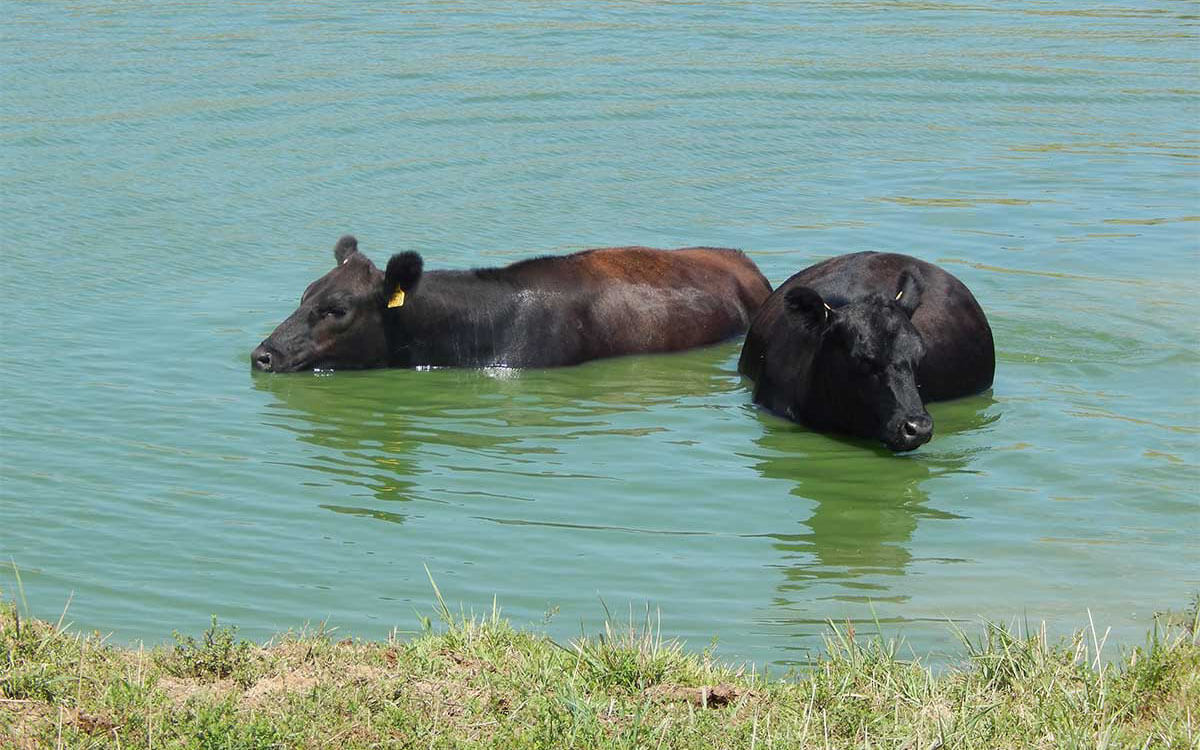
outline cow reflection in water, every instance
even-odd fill
[[[763,477],[795,483],[790,494],[814,502],[810,516],[797,515],[797,524],[808,529],[768,534],[777,550],[784,553],[783,571],[786,580],[779,586],[787,600],[779,603],[794,613],[809,611],[811,616],[784,618],[799,623],[823,625],[834,612],[824,605],[812,606],[815,601],[831,599],[846,602],[902,602],[908,599],[903,586],[890,583],[888,579],[903,576],[913,560],[912,539],[920,521],[961,521],[964,517],[928,506],[927,480],[971,470],[973,449],[952,450],[945,446],[902,460],[889,452],[864,441],[821,436],[774,419],[763,418],[764,433],[757,441],[763,458],[755,467]],[[945,434],[986,426],[998,417],[985,412],[992,399],[982,396],[957,402],[939,416]],[[864,610],[863,616],[868,622],[875,616]]]
[[[276,401],[265,408],[260,418],[264,424],[292,432],[298,440],[312,447],[295,466],[299,470],[324,474],[339,484],[367,491],[382,502],[408,501],[415,485],[410,478],[417,473],[417,464],[411,456],[419,441],[408,438],[407,415],[399,410],[385,410],[386,401],[378,401],[370,378],[340,376],[336,377],[280,378],[254,378],[254,387],[275,397]],[[376,508],[323,504],[322,509],[399,523],[406,521],[406,514]],[[419,390],[408,398],[421,402]],[[325,483],[307,482],[319,486]]]
[[[578,469],[579,441],[603,435],[628,436],[662,429],[639,416],[655,406],[741,389],[724,364],[738,352],[738,341],[706,350],[663,356],[625,357],[596,361],[577,368],[526,371],[499,369],[384,370],[316,376],[252,378],[254,387],[275,397],[259,416],[265,424],[293,432],[299,441],[311,447],[296,462],[298,471],[322,473],[335,483],[369,493],[386,506],[322,505],[328,510],[396,522],[406,520],[395,503],[421,498],[442,502],[481,494],[496,495],[493,479],[523,475],[554,478]],[[517,480],[502,496],[507,502],[521,489]]]

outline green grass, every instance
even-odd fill
[[[148,650],[113,647],[97,634],[78,634],[62,623],[31,619],[25,606],[0,599],[0,747],[33,748],[409,748],[1193,748],[1200,746],[1200,651],[1197,600],[1186,613],[1159,616],[1144,645],[1112,655],[1091,622],[1067,639],[1051,640],[1044,629],[986,624],[978,635],[956,632],[964,646],[959,664],[937,671],[900,656],[897,640],[856,638],[852,630],[831,625],[823,656],[805,671],[769,680],[751,671],[715,662],[709,652],[694,655],[663,635],[649,613],[639,621],[609,622],[604,633],[561,645],[538,633],[513,629],[496,608],[483,617],[451,613],[436,588],[437,614],[416,637],[375,642],[337,640],[328,630],[289,632],[262,646],[242,640],[215,620],[200,639],[176,635],[176,645]]]

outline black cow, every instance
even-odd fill
[[[298,309],[252,352],[250,361],[255,369],[276,372],[384,367],[465,366],[546,367],[572,365],[596,358],[627,354],[672,351],[714,343],[741,333],[770,291],[770,285],[752,261],[738,250],[698,247],[667,251],[638,247],[595,249],[564,256],[536,258],[493,269],[423,272],[423,258],[413,251],[393,255],[382,273],[357,247],[356,239],[346,235],[335,246],[336,267],[305,289]]]
[[[753,318],[737,368],[754,382],[754,402],[811,428],[880,439],[893,451],[913,450],[931,439],[934,424],[923,404],[977,393],[991,387],[995,364],[993,337],[987,319],[971,292],[956,277],[927,262],[899,254],[864,252],[832,258],[795,274],[774,291]]]

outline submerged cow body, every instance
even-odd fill
[[[456,366],[549,367],[571,365],[597,358],[637,353],[674,351],[714,343],[744,332],[753,314],[770,293],[770,285],[751,260],[738,250],[697,247],[668,251],[639,247],[594,249],[565,256],[534,258],[501,268],[460,271],[423,271],[423,258],[413,251],[393,255],[383,272],[358,250],[355,238],[346,235],[335,246],[336,267],[306,289],[297,310],[252,352],[251,362],[254,369],[276,372],[387,367]]]
[[[754,382],[754,401],[774,412],[815,429],[879,439],[894,451],[913,450],[931,439],[934,424],[923,404],[981,392],[991,386],[995,369],[994,344],[990,327],[978,302],[962,282],[939,267],[905,255],[865,252],[832,258],[795,274],[775,290],[753,318],[739,361],[738,370]]]

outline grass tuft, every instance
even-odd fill
[[[209,681],[230,678],[247,687],[253,680],[251,668],[251,642],[237,639],[236,628],[218,626],[217,616],[213,614],[210,626],[199,639],[174,632],[175,645],[170,651],[162,655],[160,662],[166,673],[179,677],[191,677]]]
[[[661,632],[661,615],[652,621],[648,608],[641,623],[634,620],[631,610],[627,623],[615,622],[605,605],[606,616],[603,633],[593,637],[582,636],[573,642],[573,649],[579,660],[579,671],[585,679],[599,687],[631,694],[641,692],[664,681],[671,675],[682,676],[691,671],[693,659],[685,654],[681,642],[663,639]]]

